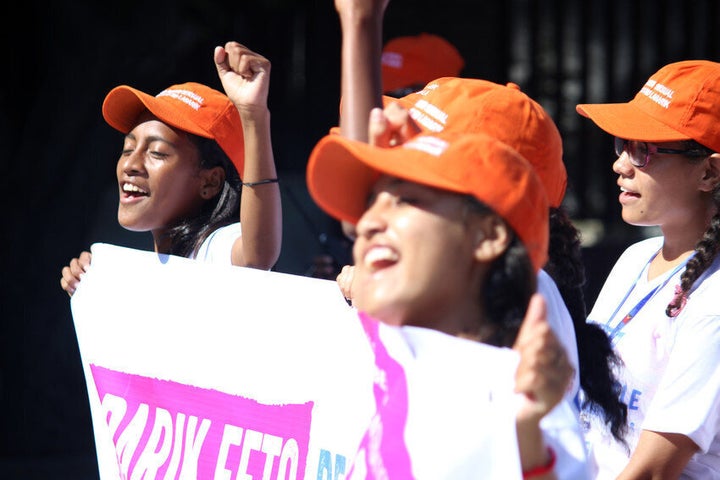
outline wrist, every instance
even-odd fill
[[[276,178],[270,178],[259,180],[252,182],[241,182],[242,186],[249,187],[254,187],[262,185],[270,184],[275,183],[279,183],[279,179],[275,177]]]
[[[537,478],[545,475],[551,473],[554,469],[556,462],[556,455],[554,451],[551,447],[547,447],[547,453],[549,457],[545,464],[531,468],[531,469],[523,471],[523,479],[525,480]]]

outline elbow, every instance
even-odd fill
[[[279,241],[272,245],[268,245],[251,258],[247,258],[244,266],[257,269],[269,271],[275,266],[279,259],[280,255],[280,243]]]

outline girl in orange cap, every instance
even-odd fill
[[[606,329],[623,364],[618,366],[622,400],[628,404],[629,430],[626,445],[609,436],[605,425],[590,411],[585,412],[588,429],[587,438],[599,468],[597,479],[666,478],[720,479],[720,321],[720,256],[720,153],[720,110],[720,63],[699,60],[670,63],[652,75],[633,99],[627,103],[579,104],[576,110],[615,138],[616,161],[611,165],[616,175],[623,220],[633,225],[659,228],[661,234],[635,243],[622,254],[608,276],[587,319]]]
[[[579,389],[583,390],[582,402],[602,415],[616,438],[621,441],[626,428],[627,407],[618,398],[619,390],[612,369],[618,360],[603,329],[593,324],[586,323],[586,308],[584,296],[585,271],[581,256],[579,233],[562,205],[567,183],[560,132],[549,114],[515,84],[502,85],[480,79],[449,77],[434,79],[416,92],[397,99],[383,98],[377,85],[380,68],[375,51],[382,35],[382,21],[387,2],[382,0],[336,0],[343,34],[340,133],[346,137],[374,142],[385,146],[401,144],[420,132],[434,132],[445,131],[486,133],[514,148],[533,166],[543,184],[548,197],[551,230],[548,261],[538,273],[538,290],[547,301],[548,321],[568,352],[576,374],[565,396],[576,402],[580,402]],[[353,293],[354,265],[345,265],[336,280],[345,296],[356,306],[363,307]],[[366,119],[371,107],[383,107],[385,116],[373,124],[373,131],[369,132]],[[342,225],[347,234],[352,234],[352,226],[346,221]]]
[[[202,261],[270,269],[278,259],[281,242],[281,206],[270,136],[270,114],[267,108],[270,61],[236,42],[229,42],[223,47],[215,47],[214,58],[219,77],[227,96],[207,86],[191,82],[170,87],[154,97],[128,86],[117,87],[108,94],[103,105],[103,114],[107,122],[125,135],[122,152],[117,164],[119,194],[118,221],[124,228],[134,231],[151,231],[155,252],[195,258]],[[90,252],[84,252],[62,270],[61,286],[69,295],[73,294],[91,261]]]
[[[307,185],[315,202],[334,218],[358,225],[353,252],[355,267],[355,295],[360,305],[359,315],[371,341],[377,364],[377,410],[352,469],[366,473],[366,478],[464,478],[451,475],[463,464],[477,465],[483,458],[481,453],[454,456],[459,451],[471,451],[491,435],[501,441],[508,430],[487,428],[470,420],[476,414],[460,409],[452,413],[439,413],[452,408],[453,401],[424,403],[425,388],[443,388],[410,367],[398,382],[399,374],[383,348],[378,323],[402,328],[402,337],[411,344],[410,353],[420,363],[432,342],[456,342],[458,350],[475,349],[499,356],[478,370],[460,362],[448,362],[445,356],[431,361],[453,378],[452,369],[468,368],[462,382],[494,389],[496,380],[520,394],[516,401],[500,402],[509,408],[503,411],[515,421],[517,453],[519,461],[504,466],[528,478],[586,478],[584,447],[575,412],[563,398],[572,371],[566,353],[545,320],[544,303],[535,293],[536,273],[547,259],[548,209],[544,189],[530,165],[516,151],[485,134],[446,133],[419,135],[396,148],[384,148],[330,134],[317,143],[308,163]],[[410,420],[417,404],[430,408],[420,416],[448,415],[447,435],[430,436],[418,442],[407,431],[414,431]],[[567,409],[563,420],[547,432],[540,421],[560,404]],[[514,344],[519,354],[517,369],[500,358],[511,352],[506,347]],[[482,478],[515,478],[489,476],[490,465],[473,473]],[[472,410],[493,409],[492,401],[474,403]],[[453,419],[464,414],[467,418],[456,432]],[[545,449],[546,441],[557,453],[557,457]],[[449,436],[461,440],[444,445]],[[488,397],[498,399],[502,394],[498,391]],[[383,114],[375,109],[373,121]],[[424,455],[429,447],[435,455]]]
[[[388,2],[384,0],[336,0],[335,4],[339,15],[343,34],[342,55],[342,94],[340,128],[334,130],[343,136],[354,139],[381,143],[385,146],[400,144],[419,133],[421,129],[407,116],[407,110],[399,111],[394,103],[388,106],[388,115],[394,119],[403,115],[404,121],[394,121],[394,128],[389,128],[380,110],[374,112],[375,120],[368,129],[367,118],[370,108],[382,106],[383,100],[380,94],[380,70],[379,53],[383,14]],[[577,361],[574,333],[569,316],[553,284],[555,296],[550,299],[554,323],[560,318],[558,307],[562,307],[567,328],[555,330],[564,339],[573,336],[563,344],[571,348],[571,363],[575,368]],[[356,266],[345,266],[337,279],[343,293],[362,311],[370,306],[365,304],[368,298],[355,292]],[[557,130],[550,119],[541,126],[550,125],[555,132],[555,137],[546,137],[539,140],[547,144],[561,143]],[[348,235],[355,236],[351,222],[343,220],[343,228]],[[565,180],[565,171],[558,154],[562,175],[554,175],[556,183]],[[573,398],[580,382],[574,381],[574,387],[566,390],[568,398]],[[524,468],[533,465],[532,454],[528,459],[523,453],[522,458]],[[553,281],[544,273],[537,278],[547,285]],[[454,262],[445,258],[445,266],[453,268]],[[544,150],[528,143],[529,149]],[[512,343],[512,337],[505,340]],[[479,131],[473,130],[467,127],[466,131]],[[455,132],[463,130],[456,127]],[[561,189],[564,194],[564,182]]]

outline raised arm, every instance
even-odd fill
[[[335,0],[335,6],[339,16],[342,34],[341,65],[341,104],[340,129],[343,136],[362,141],[368,141],[368,116],[372,107],[382,107],[382,87],[381,66],[383,19],[388,0]]]
[[[271,64],[267,59],[237,42],[227,42],[224,47],[216,47],[214,53],[216,67],[225,92],[238,109],[243,127],[245,156],[244,171],[239,173],[243,183],[240,210],[240,220],[242,227],[242,236],[236,240],[232,250],[232,261],[234,265],[245,266],[269,270],[276,262],[280,253],[282,234],[282,216],[280,190],[277,182],[262,183],[267,180],[277,180],[277,175],[271,141],[270,124],[270,113],[267,105]]]

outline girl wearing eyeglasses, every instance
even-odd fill
[[[613,171],[617,174],[623,220],[631,225],[659,227],[662,235],[635,243],[622,254],[609,275],[587,319],[604,327],[624,364],[617,367],[617,376],[621,383],[621,400],[628,405],[628,433],[625,444],[616,440],[593,412],[584,412],[587,443],[596,464],[598,479],[680,478],[720,479],[720,328],[720,258],[720,153],[720,119],[720,63],[705,61],[684,61],[666,65],[650,77],[638,94],[627,103],[577,105],[577,111],[616,139]]]

